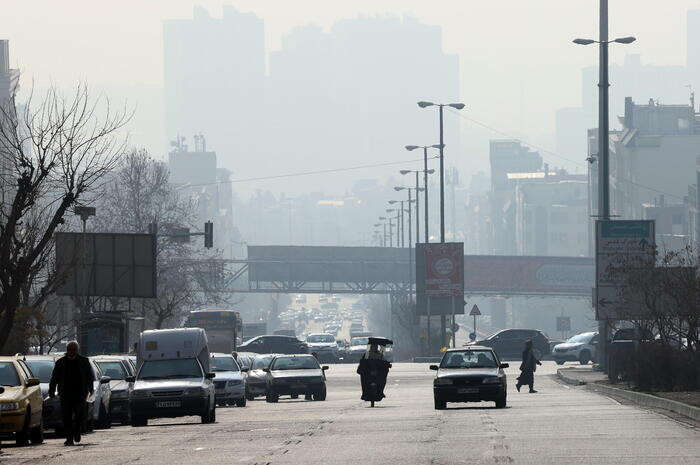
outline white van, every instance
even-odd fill
[[[212,380],[216,375],[210,371],[210,354],[205,331],[200,328],[181,328],[175,329],[145,331],[141,333],[137,349],[137,360],[138,372],[132,380],[134,384],[131,400],[131,426],[145,426],[149,418],[169,418],[195,415],[201,417],[202,423],[213,423],[215,419],[215,389]]]

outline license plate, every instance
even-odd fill
[[[469,387],[467,388],[462,388],[458,389],[458,393],[461,394],[474,394],[479,392],[479,388],[477,387]]]
[[[181,405],[181,401],[160,401],[155,403],[156,408],[169,408],[180,407]]]

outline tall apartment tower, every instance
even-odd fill
[[[198,133],[206,133],[210,144],[224,160],[233,158],[235,153],[244,153],[248,156],[254,155],[254,130],[258,125],[264,109],[259,105],[263,102],[265,79],[265,50],[263,21],[252,13],[243,13],[230,6],[224,6],[222,18],[213,18],[203,7],[194,7],[193,19],[165,20],[163,26],[164,48],[164,68],[166,127],[167,140],[177,140],[179,135]]]
[[[696,91],[700,88],[700,10],[689,10],[687,14],[687,66],[691,81],[691,83]]]
[[[19,75],[18,69],[10,69],[9,48],[9,40],[0,40],[0,103],[5,104],[13,92],[18,89]]]

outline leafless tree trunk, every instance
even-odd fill
[[[104,99],[92,99],[86,86],[80,84],[71,98],[64,98],[56,89],[49,89],[41,102],[35,103],[31,97],[19,113],[14,95],[7,106],[0,106],[0,238],[0,347],[4,346],[12,330],[17,310],[20,306],[37,307],[60,283],[60,278],[45,271],[45,263],[50,253],[54,234],[64,222],[67,213],[76,205],[93,200],[105,175],[115,167],[123,150],[125,141],[120,142],[116,137],[118,131],[127,123],[132,115],[126,111],[112,112]],[[32,282],[34,276],[41,274],[44,269],[45,283],[37,290]],[[97,113],[103,103],[106,111],[104,118],[98,118]]]

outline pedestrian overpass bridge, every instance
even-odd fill
[[[248,246],[246,259],[219,260],[222,283],[220,290],[225,292],[280,293],[403,294],[411,291],[411,279],[415,272],[411,267],[415,262],[410,255],[415,250],[404,248],[369,247],[278,246]],[[466,255],[464,259],[465,296],[554,296],[590,298],[595,276],[593,259],[582,257],[502,256]]]

